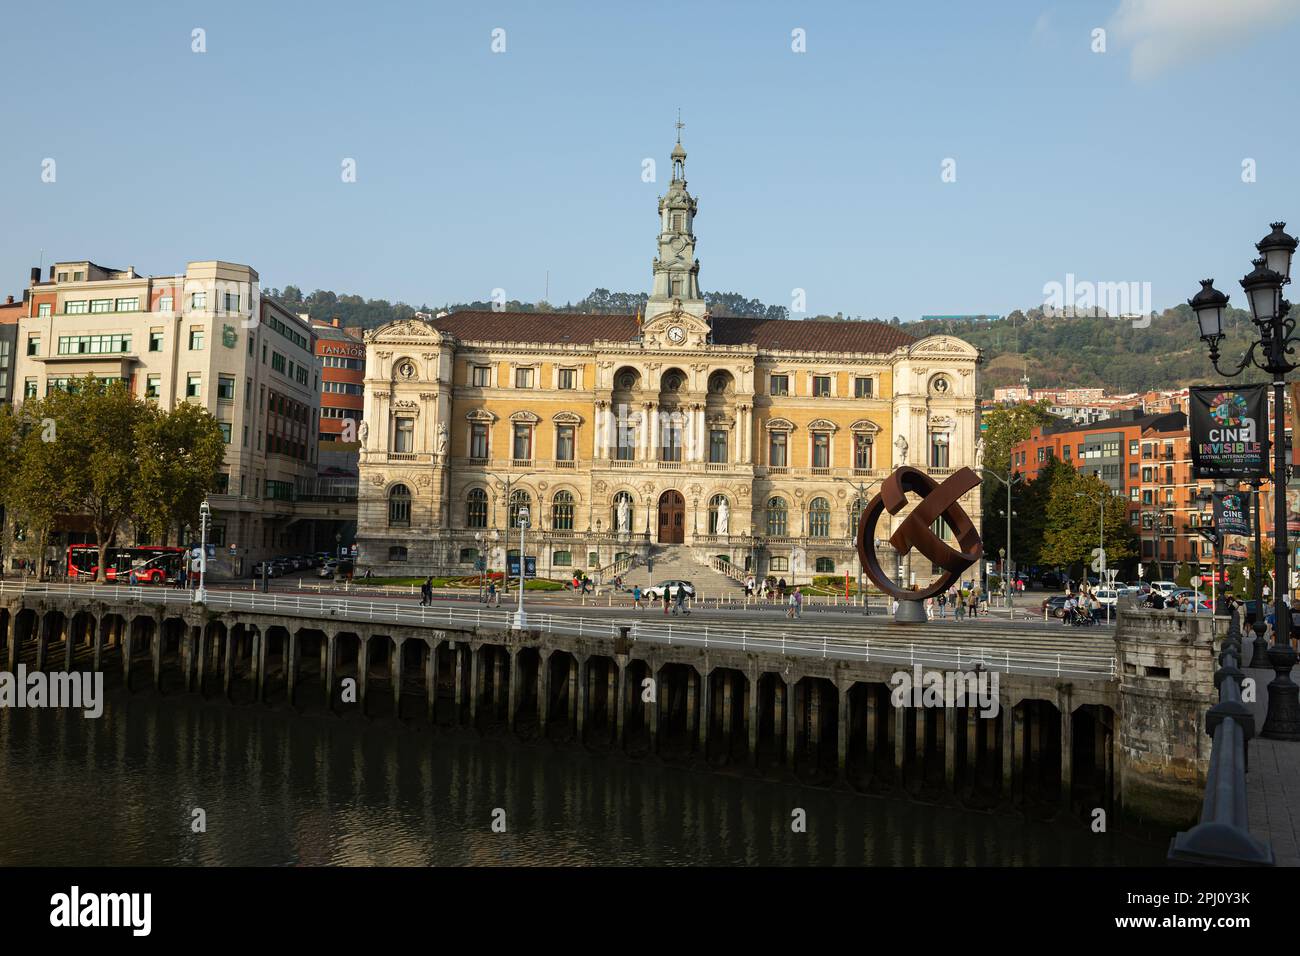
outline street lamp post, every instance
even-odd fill
[[[856,482],[841,476],[835,476],[836,480],[843,481],[856,489],[858,506],[856,510],[859,522],[867,504],[866,495],[867,490],[885,479],[878,479],[866,485],[860,480]],[[857,592],[861,600],[864,614],[868,613],[866,593],[864,589],[864,571],[862,561],[859,556],[858,565]],[[856,544],[858,532],[858,526],[850,521],[849,535],[851,543],[856,553]]]
[[[525,551],[525,531],[529,523],[529,508],[525,505],[521,505],[518,510],[518,520],[520,532],[519,573],[519,589],[517,610],[515,615],[514,628],[522,631],[526,625],[526,617],[524,607],[525,573],[526,562]]]
[[[194,596],[195,603],[206,603],[207,597],[205,586],[206,556],[206,545],[208,524],[210,519],[210,506],[206,497],[200,506],[201,538],[199,564],[199,584]]]
[[[1282,287],[1290,282],[1291,259],[1300,242],[1284,232],[1285,222],[1274,222],[1269,235],[1255,245],[1262,257],[1252,261],[1253,270],[1240,280],[1258,336],[1248,346],[1241,360],[1228,371],[1219,367],[1219,346],[1224,337],[1223,322],[1229,297],[1213,288],[1213,279],[1201,280],[1202,289],[1188,302],[1197,317],[1201,340],[1208,346],[1211,363],[1220,374],[1234,378],[1252,364],[1272,377],[1274,424],[1273,468],[1274,510],[1274,639],[1267,656],[1276,674],[1268,686],[1269,696],[1267,715],[1260,735],[1271,739],[1300,740],[1300,690],[1290,676],[1297,656],[1289,641],[1289,613],[1284,598],[1289,581],[1286,509],[1285,376],[1298,367],[1288,356],[1300,340],[1295,337],[1295,321],[1288,316],[1292,305],[1282,296]]]
[[[1263,583],[1261,545],[1260,509],[1261,505],[1261,479],[1257,478],[1251,481],[1254,501],[1254,567],[1250,573],[1254,578],[1254,591],[1256,607],[1255,621],[1252,626],[1255,633],[1252,649],[1251,667],[1267,667],[1268,642],[1264,635],[1267,627],[1263,610]]]
[[[1023,476],[1017,472],[1009,472],[1008,477],[1004,478],[998,473],[986,468],[979,468],[980,472],[995,479],[1006,487],[1007,494],[1006,517],[1006,541],[1003,580],[1007,595],[1008,608],[1012,609],[1009,616],[1014,617],[1012,590],[1007,580],[1007,573],[1011,564],[1011,529],[1012,507],[1012,491],[1013,485],[1023,480]]]
[[[483,533],[480,531],[475,533],[476,549],[477,554],[476,567],[478,571],[478,599],[481,604],[484,599],[483,589],[485,565],[483,554],[482,544],[484,539]]]
[[[1105,511],[1104,504],[1108,493],[1104,490],[1097,499],[1100,505],[1099,544],[1098,554],[1099,558],[1099,583],[1106,580],[1107,572],[1106,554],[1104,544],[1104,517]],[[1076,492],[1074,496],[1094,500],[1091,495],[1081,492]],[[1110,604],[1106,604],[1107,622],[1110,623]],[[1087,577],[1085,569],[1084,577]]]

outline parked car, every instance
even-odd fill
[[[1103,608],[1108,606],[1113,607],[1117,606],[1122,595],[1119,589],[1099,588],[1092,592],[1098,602]]]
[[[271,578],[280,577],[283,573],[282,568],[274,562],[269,561],[265,562],[258,562],[253,565],[251,571],[251,576],[257,578],[261,578],[264,572],[262,568],[266,568],[266,576]]]
[[[1042,603],[1041,608],[1042,612],[1046,615],[1060,620],[1064,615],[1064,608],[1067,598],[1065,595],[1055,595],[1045,599]]]
[[[1208,596],[1189,588],[1179,588],[1174,593],[1171,599],[1175,604],[1185,597],[1189,600],[1189,610],[1196,610],[1200,612],[1212,611],[1212,604]]]
[[[684,590],[686,596],[692,599],[695,595],[695,590],[691,582],[683,580],[669,580],[647,588],[645,594],[656,599],[663,599],[666,591],[671,599],[675,599],[679,590]]]
[[[326,579],[334,577],[339,562],[335,560],[327,560],[320,568],[318,575],[319,578]]]
[[[1180,588],[1174,581],[1154,581],[1150,583],[1150,588],[1162,594],[1166,599]]]

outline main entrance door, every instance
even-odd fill
[[[658,542],[666,544],[679,544],[684,543],[684,499],[678,491],[667,491],[660,497],[658,510],[659,518]]]

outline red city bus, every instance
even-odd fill
[[[105,554],[106,580],[126,583],[132,571],[135,583],[161,584],[175,577],[183,561],[187,550],[177,547],[153,546],[138,546],[126,548],[108,548]],[[67,549],[67,572],[69,579],[93,581],[98,575],[98,548],[93,545],[73,545]]]

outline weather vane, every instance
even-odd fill
[[[681,121],[681,112],[679,106],[677,121],[675,125],[678,131],[677,136],[677,142],[680,144],[681,131],[684,127],[685,124]]]

